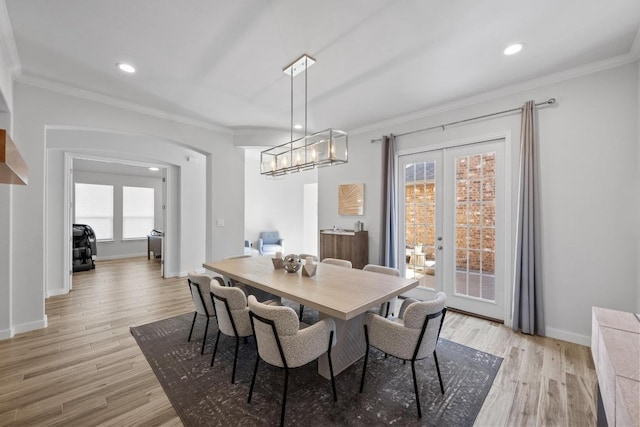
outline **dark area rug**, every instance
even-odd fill
[[[423,417],[418,420],[410,364],[391,357],[385,359],[384,354],[374,349],[370,353],[364,393],[358,392],[364,357],[336,377],[338,402],[333,402],[330,382],[317,374],[316,362],[290,371],[285,424],[307,426],[370,426],[375,425],[472,426],[502,362],[501,358],[454,343],[441,338],[436,349],[446,393],[441,394],[432,356],[416,363]],[[256,356],[255,340],[251,337],[246,345],[241,340],[235,384],[231,385],[231,376],[235,339],[221,335],[214,367],[209,367],[217,329],[214,319],[210,324],[205,355],[200,355],[201,339],[187,340],[193,314],[189,313],[149,324],[131,328],[131,332],[151,366],[173,406],[186,426],[270,426],[279,424],[284,377],[284,371],[261,362],[251,404],[246,403]],[[198,319],[194,332],[194,338],[201,338],[204,330],[204,319]]]

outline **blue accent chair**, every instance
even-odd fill
[[[284,247],[283,243],[284,239],[280,238],[279,231],[266,231],[261,233],[258,242],[258,249],[260,255],[270,254],[274,254],[277,252],[283,252],[284,256]]]

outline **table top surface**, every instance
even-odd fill
[[[317,263],[317,272],[312,278],[301,275],[302,267],[297,273],[289,273],[282,269],[274,269],[271,257],[246,257],[203,263],[204,268],[257,288],[296,302],[338,319],[348,320],[417,286],[419,280],[398,277],[321,263]]]

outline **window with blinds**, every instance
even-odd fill
[[[131,187],[123,186],[123,239],[130,239],[145,238],[151,231],[154,227],[155,220],[154,215],[154,188],[138,187]]]
[[[94,231],[97,240],[113,240],[114,234],[114,190],[112,185],[99,185],[95,184],[75,183],[75,218],[74,223],[89,225]]]

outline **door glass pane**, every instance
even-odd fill
[[[455,255],[456,260],[455,291],[457,295],[471,297],[495,302],[495,152],[455,157],[456,171],[455,196],[456,224]]]
[[[435,161],[429,161],[409,164],[405,166],[405,233],[406,277],[413,278],[420,278],[420,285],[433,289],[435,288],[436,218],[435,166]]]

